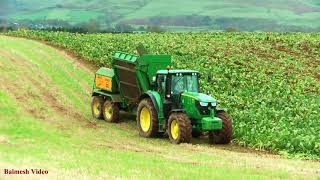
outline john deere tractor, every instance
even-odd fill
[[[139,134],[144,137],[154,137],[162,134],[167,133],[172,143],[189,143],[192,137],[197,137],[203,134],[208,134],[210,142],[221,144],[226,144],[231,141],[232,133],[232,122],[228,115],[224,110],[217,108],[217,102],[213,97],[199,92],[199,72],[192,70],[176,70],[170,69],[171,63],[171,56],[167,55],[155,55],[147,54],[142,45],[137,48],[139,55],[133,55],[121,52],[116,52],[113,57],[112,65],[112,69],[102,67],[95,73],[94,85],[92,95],[92,113],[95,118],[104,119],[105,121],[114,123],[119,122],[119,111],[135,112]]]

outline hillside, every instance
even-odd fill
[[[17,22],[24,25],[29,24],[40,25],[38,24],[65,25],[68,23],[72,25],[80,25],[84,23],[92,22],[101,29],[104,29],[119,23],[132,25],[135,27],[151,25],[160,25],[164,27],[168,30],[178,31],[222,30],[232,27],[244,31],[318,31],[320,27],[320,5],[318,1],[312,0],[268,0],[264,1],[254,0],[233,0],[229,1],[223,0],[214,1],[206,0],[195,1],[189,0],[175,0],[174,2],[167,0],[160,1],[150,0],[122,0],[118,1],[112,0],[94,0],[89,2],[85,0],[59,0],[55,1],[23,0],[5,0],[1,2],[0,6],[5,7],[0,14],[4,18],[11,22]]]
[[[216,178],[220,179],[233,178],[294,178],[313,179],[319,177],[320,166],[318,162],[284,159],[274,155],[242,148],[235,145],[220,146],[207,144],[205,139],[193,139],[192,144],[172,145],[166,138],[148,139],[139,137],[133,116],[128,114],[121,114],[122,122],[118,124],[111,124],[91,118],[90,111],[90,92],[94,68],[83,63],[65,53],[34,41],[16,38],[0,36],[0,160],[0,169],[9,168],[41,168],[49,171],[49,175],[23,175],[17,176],[0,174],[0,179],[25,178],[57,178],[61,179],[82,178],[147,178],[157,177],[161,179],[174,178]]]

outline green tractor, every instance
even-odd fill
[[[154,137],[162,134],[167,133],[172,143],[189,143],[192,137],[198,137],[205,133],[209,135],[210,142],[220,144],[227,144],[231,141],[232,135],[232,122],[229,116],[224,110],[217,108],[217,101],[210,96],[199,92],[199,72],[191,70],[171,70],[171,56],[167,55],[153,55],[147,54],[142,46],[137,47],[139,55],[132,55],[120,52],[116,52],[113,58],[112,65],[112,69],[106,68],[101,68],[96,72],[94,81],[95,81],[92,94],[92,113],[95,118],[103,119],[108,122],[119,122],[120,110],[130,112],[136,112],[137,124],[139,130],[139,134],[144,137]]]

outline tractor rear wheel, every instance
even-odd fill
[[[103,114],[104,120],[108,122],[115,123],[119,122],[119,117],[120,111],[119,113],[119,108],[118,104],[111,102],[113,101],[107,100],[106,100],[103,106],[102,111],[103,109]]]
[[[92,116],[95,118],[99,119],[103,119],[102,107],[103,107],[104,102],[104,98],[100,96],[93,96],[92,99],[91,106]]]
[[[179,113],[181,112],[177,113],[172,113],[169,118],[168,123],[168,131],[169,137],[171,142],[176,144],[185,143],[189,143],[191,139],[192,135],[192,127],[191,122],[187,115],[184,113]]]
[[[228,114],[226,112],[222,111],[221,112],[217,112],[216,116],[222,119],[222,129],[218,130],[219,131],[214,131],[209,133],[209,139],[210,143],[221,144],[228,144],[231,142],[232,136],[232,121]]]
[[[141,100],[138,107],[137,112],[137,125],[139,130],[139,134],[144,137],[154,137],[158,135],[158,116],[155,108],[152,102],[149,98],[144,98],[146,99]]]

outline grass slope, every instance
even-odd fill
[[[77,62],[66,54],[34,41],[9,37],[0,36],[0,168],[37,168],[48,169],[50,178],[103,177],[108,178],[123,177],[146,178],[155,177],[162,178],[221,178],[268,178],[272,177],[287,178],[301,177],[311,179],[318,177],[320,166],[317,162],[281,159],[277,156],[253,152],[234,146],[210,146],[203,140],[193,140],[192,144],[172,145],[165,139],[147,139],[139,137],[135,127],[134,116],[122,113],[122,122],[118,124],[110,124],[92,119],[90,113],[90,91],[93,70]],[[0,178],[10,178],[19,176],[4,175],[1,169]],[[26,177],[40,178],[40,176],[24,176]]]

